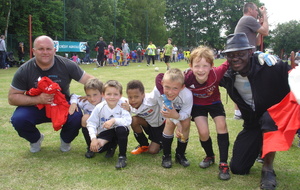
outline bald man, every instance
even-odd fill
[[[25,95],[25,92],[37,87],[37,83],[39,79],[45,76],[49,78],[54,82],[58,83],[61,89],[61,91],[65,96],[68,102],[70,98],[70,92],[69,87],[72,80],[73,79],[83,84],[85,84],[88,79],[93,77],[84,71],[75,63],[63,57],[56,55],[53,40],[47,36],[38,36],[34,42],[33,53],[35,57],[31,59],[18,68],[11,83],[8,95],[8,100],[9,104],[17,107],[11,119],[11,123],[20,136],[30,142],[30,151],[33,153],[41,151],[41,145],[44,138],[44,135],[40,133],[36,126],[36,125],[47,122],[51,122],[50,118],[46,117],[46,113],[45,108],[39,110],[35,105],[42,104],[53,104],[54,94],[41,93],[40,95],[32,96]],[[82,113],[79,111],[71,115],[68,115],[67,120],[63,126],[60,133],[60,139],[61,143],[60,150],[67,153],[71,148],[71,143],[78,134],[81,127],[81,121]]]

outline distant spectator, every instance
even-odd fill
[[[6,57],[6,49],[5,36],[3,35],[1,35],[0,40],[0,69],[7,69],[6,62],[5,63]]]

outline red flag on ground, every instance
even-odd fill
[[[270,152],[280,151],[284,151],[288,150],[291,146],[295,135],[297,130],[300,129],[300,105],[298,104],[294,95],[291,91],[281,102],[275,105],[268,109],[270,115],[278,127],[278,131],[269,132],[265,133],[263,139],[263,152],[262,157],[263,157]]]

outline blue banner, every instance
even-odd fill
[[[84,52],[86,48],[85,44],[87,43],[85,42],[79,42],[63,41],[54,41],[54,47],[56,48],[56,52]]]

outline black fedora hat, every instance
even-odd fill
[[[251,49],[255,48],[256,47],[251,45],[250,46],[249,41],[245,33],[234,33],[236,34],[232,34],[228,35],[227,40],[226,46],[224,51],[222,52],[224,53],[236,51]]]

